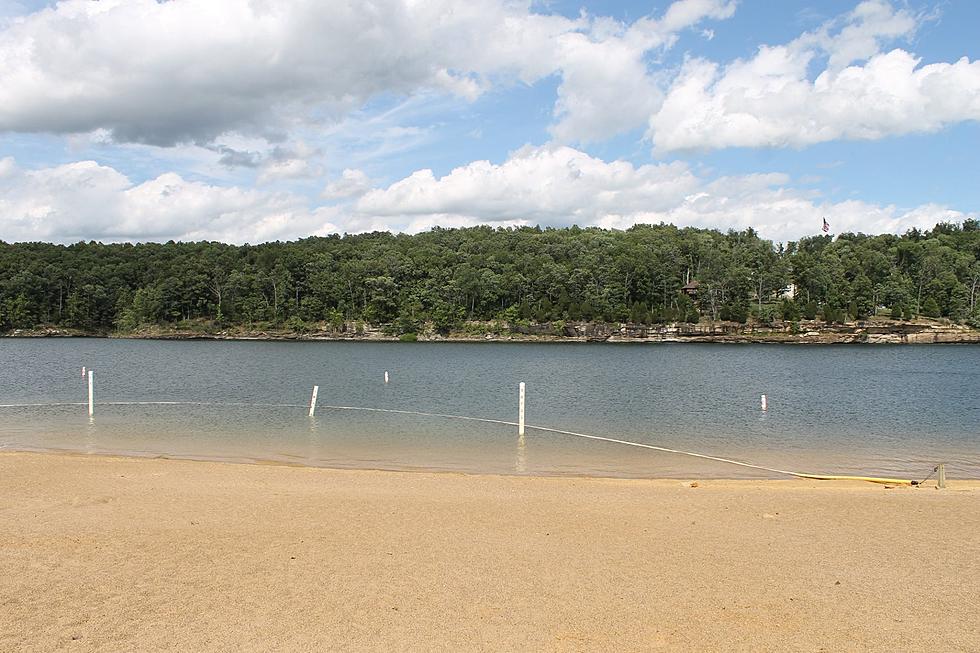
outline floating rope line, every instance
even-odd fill
[[[857,480],[887,484],[918,485],[917,481],[902,479],[840,475],[825,475],[797,472],[764,466],[726,458],[619,439],[527,424],[525,428],[546,432],[554,433],[636,447],[708,460],[785,475],[813,480]],[[340,410],[359,410],[417,415],[423,416],[469,420],[513,426],[518,426],[517,422],[454,415],[401,410],[342,406],[321,406],[321,408]]]
[[[783,475],[812,480],[854,480],[893,485],[921,485],[928,477],[922,481],[864,476],[814,474],[774,468],[716,456],[608,437],[528,424],[525,428],[534,430],[635,447],[718,462]],[[518,426],[517,422],[496,419],[407,410],[352,406],[318,405],[320,409],[374,412],[461,420],[512,426]],[[165,401],[131,401],[127,402],[100,402],[100,405],[117,406],[131,406],[150,405],[173,406],[190,405],[199,406],[262,407],[305,408],[304,404],[191,402]],[[85,402],[68,402],[64,403],[32,404],[0,404],[0,408],[52,407],[57,406],[85,406]]]

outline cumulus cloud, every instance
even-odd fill
[[[0,131],[74,133],[106,128],[117,141],[169,145],[180,142],[207,141],[233,129],[276,138],[297,115],[312,119],[341,113],[380,93],[407,94],[421,88],[439,88],[468,97],[476,96],[491,75],[506,72],[531,81],[554,71],[554,37],[577,28],[578,21],[530,13],[525,5],[494,0],[412,2],[408,0],[378,0],[367,5],[298,0],[286,3],[240,0],[206,2],[139,0],[66,0],[54,6],[14,20],[0,32]]]
[[[500,165],[478,160],[437,179],[430,170],[421,170],[385,188],[374,189],[361,197],[352,207],[354,215],[413,228],[426,228],[436,225],[457,226],[477,224],[562,226],[572,224],[625,228],[638,223],[668,222],[682,226],[728,229],[754,228],[764,236],[782,242],[819,232],[823,216],[830,221],[835,232],[902,233],[911,227],[930,228],[939,220],[960,220],[966,215],[939,205],[925,205],[908,209],[851,201],[834,203],[821,200],[813,191],[793,188],[791,179],[783,174],[760,174],[704,179],[682,162],[638,166],[622,161],[605,162],[568,146],[524,147]]]
[[[328,200],[343,200],[361,196],[371,189],[371,182],[366,173],[358,169],[344,169],[340,178],[329,182],[322,192],[321,197]]]
[[[648,134],[658,152],[735,147],[800,147],[837,139],[875,139],[900,134],[937,131],[954,122],[980,119],[980,62],[963,58],[956,62],[921,65],[921,59],[902,49],[881,52],[883,42],[913,34],[920,20],[905,10],[896,10],[884,0],[866,0],[847,15],[782,46],[763,46],[752,59],[735,61],[723,67],[701,58],[690,58],[671,84],[660,108],[650,117]],[[809,68],[825,59],[825,67],[813,80],[808,77]]]
[[[264,192],[236,187],[224,187],[186,180],[176,173],[167,173],[136,185],[115,169],[88,160],[36,170],[21,169],[11,158],[0,161],[0,238],[11,242],[40,240],[62,242],[93,239],[110,241],[127,240],[220,240],[228,242],[260,242],[337,231],[335,210],[329,207],[310,209],[304,199],[289,194]]]
[[[662,18],[644,17],[629,25],[616,23],[607,19],[595,20],[589,33],[571,33],[559,37],[558,60],[562,76],[554,111],[557,121],[551,128],[552,135],[560,142],[594,142],[643,125],[663,101],[663,94],[649,70],[646,57],[651,50],[670,47],[675,43],[678,33],[708,19],[723,19],[731,17],[735,10],[735,3],[727,0],[679,0],[669,6]]]
[[[929,228],[939,221],[974,217],[933,203],[905,209],[856,201],[828,202],[813,190],[796,188],[788,175],[775,173],[708,178],[697,174],[684,162],[639,165],[623,161],[604,161],[567,146],[523,147],[500,164],[477,160],[438,178],[429,170],[421,170],[387,186],[373,188],[363,171],[347,170],[324,191],[329,206],[311,206],[310,200],[293,194],[208,184],[167,173],[138,184],[112,168],[88,161],[32,170],[21,168],[10,158],[0,160],[0,239],[8,241],[43,240],[69,243],[80,239],[123,240],[219,240],[227,242],[258,242],[332,233],[383,230],[414,232],[437,226],[451,227],[481,224],[563,226],[572,225],[625,228],[638,223],[669,223],[719,229],[752,227],[767,238],[783,242],[818,232],[825,216],[835,232],[902,233],[912,227]]]
[[[521,220],[548,225],[578,223],[593,223],[596,218],[611,212],[637,212],[646,207],[665,210],[680,201],[697,187],[697,180],[681,162],[635,167],[630,163],[619,161],[607,163],[568,146],[524,147],[500,165],[481,160],[455,169],[438,180],[430,170],[420,170],[384,189],[375,189],[364,195],[355,206],[359,213],[388,216],[436,214],[464,216],[490,222]]]
[[[311,161],[320,153],[316,148],[312,148],[301,142],[298,142],[288,147],[279,146],[275,147],[267,158],[261,165],[261,170],[256,180],[259,185],[263,185],[282,180],[309,179],[322,175],[322,169]]]
[[[627,25],[601,16],[573,18],[532,12],[529,2],[501,0],[434,0],[422,3],[405,0],[377,0],[367,5],[299,0],[283,3],[243,0],[218,0],[202,3],[191,0],[65,0],[52,7],[15,19],[0,30],[0,131],[81,133],[104,128],[115,141],[171,146],[177,143],[208,143],[229,132],[256,134],[272,141],[286,137],[296,123],[335,120],[378,95],[406,95],[434,88],[472,101],[501,79],[531,83],[557,72],[562,76],[555,112],[554,136],[565,141],[591,141],[643,125],[663,96],[648,73],[645,55],[653,49],[671,47],[680,32],[704,20],[728,18],[734,11],[734,0],[676,0],[660,18],[646,17]],[[239,166],[255,163],[240,152],[226,152],[225,161]]]

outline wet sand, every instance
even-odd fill
[[[980,482],[951,482],[948,490],[802,481],[701,481],[696,488],[677,481],[513,477],[341,470],[48,454],[0,453],[0,651],[263,650],[560,650],[710,650],[741,651],[980,650],[980,622],[975,608],[980,589]]]

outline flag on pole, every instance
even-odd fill
[[[830,226],[826,218],[823,218],[823,222],[822,229],[824,233],[828,233],[830,229]]]

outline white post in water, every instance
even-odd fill
[[[88,413],[90,417],[94,415],[94,406],[93,383],[93,371],[89,369],[88,374]]]
[[[386,370],[384,373],[384,381],[386,384],[389,383],[389,372]]]
[[[318,392],[318,385],[314,385],[309,409],[309,417],[313,417],[315,413],[315,410]]]
[[[945,466],[942,462],[938,466],[937,488],[944,489],[946,486]]]
[[[84,366],[82,366],[81,371],[81,375],[83,379],[86,377],[86,367]]]
[[[768,408],[767,397],[764,393],[761,396],[761,407],[762,411],[767,411]]]
[[[524,382],[520,382],[519,387],[519,406],[518,425],[519,435],[521,436],[525,435],[525,401],[526,387]]]

